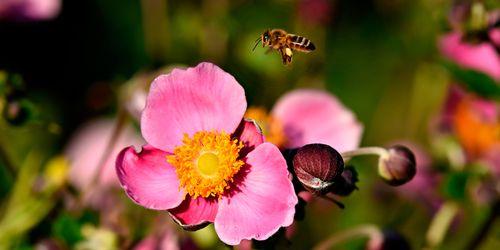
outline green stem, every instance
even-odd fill
[[[368,237],[371,239],[379,240],[383,240],[383,235],[380,229],[374,225],[363,225],[358,227],[341,232],[334,235],[321,242],[314,247],[313,250],[327,250],[340,243],[349,239],[363,236]]]
[[[441,244],[445,237],[453,220],[457,214],[459,210],[459,206],[455,203],[450,201],[447,201],[442,205],[438,211],[434,216],[428,229],[426,235],[427,245],[429,249],[435,249]]]
[[[492,227],[497,217],[499,216],[500,212],[500,199],[497,199],[494,203],[492,208],[487,218],[479,230],[474,237],[469,243],[466,249],[472,250],[477,249],[478,249],[484,239],[488,234]]]
[[[343,158],[345,162],[346,161],[351,160],[349,159],[356,156],[365,155],[375,155],[384,156],[388,154],[387,149],[380,147],[362,147],[364,148],[360,148],[353,150],[340,153]]]
[[[0,142],[0,160],[5,167],[7,175],[9,180],[13,180],[16,174],[16,169],[10,160],[2,144]]]

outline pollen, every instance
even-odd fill
[[[255,120],[261,128],[264,135],[267,141],[272,143],[279,147],[279,148],[283,148],[286,144],[287,140],[282,123],[276,118],[268,114],[264,108],[260,107],[251,107],[247,109],[247,111],[244,117]]]
[[[244,144],[236,139],[232,139],[229,134],[222,132],[197,132],[190,138],[186,133],[182,141],[183,144],[175,148],[172,155],[167,156],[167,161],[175,167],[176,173],[180,181],[180,185],[188,194],[194,198],[200,196],[205,198],[210,197],[219,197],[229,188],[234,176],[245,163],[239,157],[239,152]]]

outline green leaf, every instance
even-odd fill
[[[57,218],[53,224],[52,228],[52,232],[55,237],[65,242],[68,246],[72,246],[79,241],[83,239],[81,232],[81,225],[79,221],[75,218],[71,217],[69,214],[63,213]]]
[[[466,172],[453,172],[455,173],[450,173],[446,178],[444,182],[443,189],[445,196],[451,199],[458,200],[465,200],[466,196],[466,187],[467,181],[469,178],[470,174]]]
[[[461,84],[465,86],[468,90],[473,92],[481,96],[491,99],[500,100],[500,84],[498,83],[487,75],[483,73],[472,70],[462,68],[453,63],[445,62],[444,65],[450,72],[455,79]]]

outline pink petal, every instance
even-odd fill
[[[500,28],[493,28],[495,29],[491,29],[489,33],[489,37],[492,42],[495,46],[500,46]]]
[[[461,34],[457,33],[449,33],[441,38],[439,41],[439,48],[444,56],[452,60],[461,66],[482,72],[497,80],[500,80],[500,58],[492,44],[488,43],[473,44],[469,44],[461,41]]]
[[[246,167],[240,170],[241,175],[235,178],[234,192],[223,196],[219,204],[219,210],[215,219],[215,229],[220,239],[227,244],[238,245],[242,239],[250,239],[265,240],[278,231],[279,228],[289,226],[293,221],[295,210],[295,206],[298,200],[289,177],[285,160],[276,146],[269,143],[263,143],[247,155]]]
[[[196,132],[203,131],[224,131],[231,134],[235,131],[243,116],[247,105],[244,90],[232,76],[211,63],[200,63],[198,66],[184,70],[174,69],[169,75],[161,75],[153,81],[141,119],[142,134],[147,142],[157,148],[171,153],[175,146],[179,145],[185,133],[191,136]]]
[[[5,18],[6,19],[17,21],[29,21],[46,20],[54,18],[58,15],[62,7],[61,0],[0,0],[0,20]]]
[[[169,212],[176,222],[180,225],[185,229],[190,230],[197,230],[202,228],[214,221],[216,216],[218,207],[217,200],[213,199],[207,199],[200,197],[196,199],[192,199],[192,197],[187,197],[181,205],[173,209],[169,210]]]
[[[317,90],[296,90],[286,94],[278,100],[272,111],[272,115],[282,122],[288,141],[286,147],[291,148],[300,147],[306,144],[313,143],[321,143],[329,145],[333,147],[340,152],[354,149],[358,147],[360,142],[363,129],[362,125],[357,121],[355,115],[345,107],[332,95],[326,92]]]
[[[167,153],[147,145],[142,147],[142,151],[138,153],[133,147],[129,147],[122,150],[118,156],[116,162],[116,171],[121,184],[130,198],[135,202],[140,205],[150,209],[163,210],[170,209],[178,206],[184,200],[185,194],[183,190],[180,190],[179,183],[175,170],[166,160]]]
[[[257,123],[253,120],[249,119],[243,119],[239,126],[236,130],[233,136],[244,143],[244,148],[240,151],[240,155],[244,157],[245,156],[256,147],[264,142],[264,136],[260,128]]]

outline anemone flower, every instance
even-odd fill
[[[468,93],[456,85],[451,85],[443,111],[442,118],[442,122],[445,128],[456,135],[459,141],[465,150],[469,159],[477,159],[496,146],[500,145],[500,108],[497,102],[484,99],[475,95]]]
[[[131,145],[142,144],[143,141],[133,128],[129,126],[124,128],[113,147],[110,155],[105,157],[101,171],[99,165],[103,154],[98,152],[105,152],[114,129],[116,120],[104,118],[100,118],[89,122],[77,130],[70,140],[65,150],[65,156],[68,160],[70,165],[69,176],[69,182],[79,190],[84,191],[92,182],[95,177],[96,179],[97,188],[119,187],[119,184],[115,169],[115,161],[116,157],[122,148]]]
[[[17,21],[27,21],[46,20],[51,19],[56,17],[60,11],[61,7],[61,0],[0,0],[0,20],[5,19]]]
[[[463,67],[479,71],[488,75],[497,81],[500,80],[500,57],[493,44],[487,42],[483,42],[478,44],[470,44],[462,40],[462,35],[456,32],[447,34],[440,38],[438,46],[443,55],[454,62]],[[492,33],[494,37],[496,33]]]
[[[246,117],[254,119],[261,125],[264,134],[267,140],[277,145],[281,148],[295,148],[314,143],[320,143],[329,145],[340,152],[351,150],[358,148],[361,138],[363,127],[357,120],[354,114],[349,110],[334,96],[324,91],[308,89],[299,89],[287,93],[278,100],[269,115],[263,108],[249,108],[247,112]]]
[[[452,85],[449,91],[448,96],[443,111],[441,123],[448,133],[454,134],[465,151],[467,160],[469,162],[478,160],[486,164],[494,175],[500,175],[500,162],[497,156],[500,151],[500,107],[497,102],[484,99],[475,95],[468,93],[456,85]]]
[[[135,203],[150,209],[167,210],[177,223],[187,229],[198,229],[213,222],[219,238],[227,244],[236,245],[243,239],[266,240],[283,226],[289,226],[293,221],[295,206],[298,202],[287,169],[286,162],[278,148],[273,144],[264,142],[263,137],[255,123],[242,119],[247,106],[244,90],[232,76],[210,63],[202,63],[195,67],[184,70],[174,69],[170,74],[157,77],[152,83],[141,119],[141,132],[147,144],[138,150],[128,147],[122,150],[116,161],[116,170],[122,186],[128,195]]]
[[[177,250],[181,249],[181,245],[177,233],[174,229],[172,223],[167,222],[163,221],[163,225],[158,226],[147,236],[134,246],[133,250]]]
[[[297,8],[298,16],[306,23],[314,25],[324,25],[328,24],[331,20],[333,15],[332,6],[333,2],[326,0],[299,0]]]

